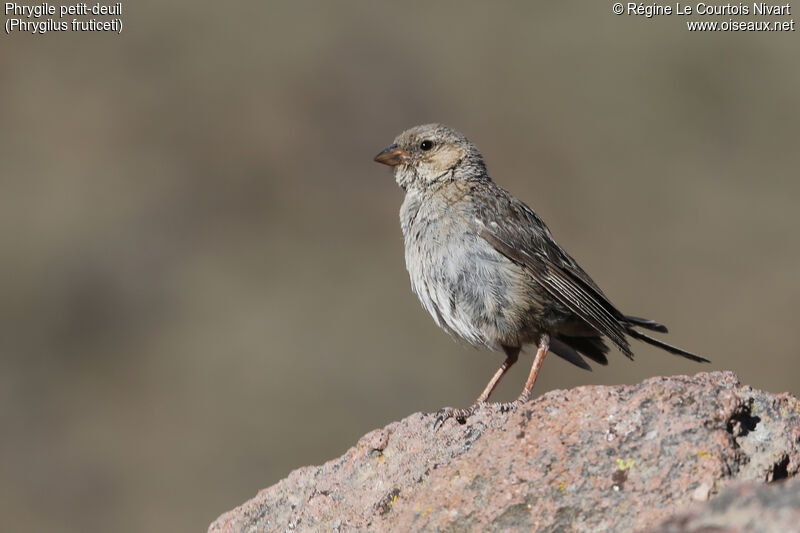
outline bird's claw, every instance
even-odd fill
[[[506,413],[519,407],[523,404],[520,400],[516,400],[516,401],[500,403],[499,405],[501,413]]]
[[[432,429],[435,431],[442,427],[446,420],[453,418],[460,424],[465,424],[468,417],[474,413],[476,409],[485,404],[477,403],[465,409],[457,409],[450,407],[446,407],[439,410],[434,421]]]
[[[434,421],[432,429],[436,431],[443,426],[443,425],[448,419],[453,418],[462,424],[466,422],[466,419],[469,415],[466,409],[457,409],[450,407],[446,407],[439,410]]]
[[[451,418],[455,419],[459,424],[465,424],[467,419],[479,408],[489,405],[497,405],[502,413],[507,413],[519,407],[526,402],[522,398],[511,402],[497,403],[490,403],[482,402],[476,403],[465,409],[458,409],[450,407],[446,407],[439,410],[436,415],[432,428],[435,431],[442,427],[445,422]]]

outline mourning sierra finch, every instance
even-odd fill
[[[374,160],[393,167],[396,181],[406,192],[399,215],[405,244],[405,259],[413,290],[439,327],[475,346],[504,351],[506,359],[472,406],[466,409],[442,408],[435,422],[436,428],[452,416],[462,421],[487,400],[502,376],[517,360],[521,347],[533,342],[538,348],[525,386],[517,401],[502,405],[504,409],[517,406],[528,399],[547,350],[584,369],[590,368],[582,356],[607,365],[605,337],[629,358],[634,357],[626,337],[634,338],[695,361],[709,362],[704,358],[667,344],[638,331],[635,327],[666,333],[668,328],[650,320],[622,314],[583,270],[554,240],[545,224],[532,209],[490,180],[481,154],[465,136],[441,124],[427,124],[406,130]]]

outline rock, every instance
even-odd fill
[[[321,466],[300,468],[241,506],[219,517],[210,527],[209,532],[293,531],[477,531],[536,530],[557,532],[640,531],[660,523],[665,527],[683,527],[664,520],[709,498],[708,507],[716,505],[718,494],[729,486],[747,480],[759,485],[727,497],[731,501],[757,501],[761,490],[781,491],[784,484],[762,487],[765,482],[790,478],[800,470],[800,400],[790,395],[765,393],[742,385],[732,372],[711,372],[694,376],[658,377],[633,386],[595,386],[552,391],[511,412],[503,413],[496,407],[482,408],[463,425],[450,420],[437,432],[431,431],[434,415],[418,413],[367,434],[344,455]],[[684,524],[695,524],[687,514]],[[659,529],[658,533],[682,529]]]
[[[646,533],[785,533],[800,532],[800,478],[767,484],[752,482],[740,484],[726,489],[707,505],[694,507],[667,520]]]

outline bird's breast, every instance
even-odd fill
[[[529,289],[525,273],[475,233],[464,212],[453,204],[408,194],[401,210],[401,223],[404,235],[406,264],[413,290],[438,325],[447,332],[474,345],[497,349],[500,344],[515,344],[523,327],[529,299],[525,297]]]

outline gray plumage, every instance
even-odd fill
[[[707,360],[652,338],[636,330],[635,326],[666,333],[666,327],[649,320],[622,314],[583,270],[555,241],[546,225],[533,210],[489,179],[481,153],[461,134],[441,124],[430,124],[409,129],[398,136],[392,145],[378,155],[375,160],[394,167],[395,180],[407,193],[399,214],[405,243],[405,259],[413,290],[439,326],[453,336],[476,346],[505,351],[512,365],[521,347],[532,342],[583,368],[589,368],[579,353],[601,364],[607,364],[604,336],[629,357],[633,356],[627,335],[696,361]],[[487,388],[489,394],[496,381]]]

